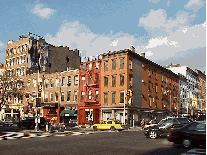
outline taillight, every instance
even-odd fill
[[[169,135],[172,135],[174,133],[170,132],[169,131]]]
[[[122,127],[122,124],[119,125]]]

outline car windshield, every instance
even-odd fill
[[[162,120],[157,124],[159,125],[164,124],[162,123],[166,121],[166,120]]]
[[[177,118],[178,122],[181,124],[187,124],[191,122],[191,120],[190,119],[182,118]]]
[[[106,124],[106,122],[104,121],[102,121],[101,124]]]

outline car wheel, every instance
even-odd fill
[[[182,142],[184,148],[190,148],[191,146],[191,140],[189,139],[184,139]]]
[[[97,126],[93,126],[93,130],[95,131],[99,130],[97,128]]]
[[[111,131],[115,131],[116,130],[115,127],[111,127]]]
[[[151,139],[156,139],[157,137],[157,133],[154,131],[150,131],[149,136]]]

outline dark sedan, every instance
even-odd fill
[[[173,142],[175,144],[181,144],[186,148],[190,148],[192,146],[197,146],[201,145],[205,146],[206,144],[206,122],[204,121],[199,121],[197,122],[193,122],[181,128],[177,129],[171,129],[169,133],[169,136],[167,137],[168,141]]]
[[[145,130],[145,133],[144,133],[146,137],[149,137],[153,139],[157,138],[161,136],[167,136],[169,132],[170,129],[173,128],[179,128],[185,125],[190,123],[191,121],[192,123],[192,120],[187,118],[168,118],[164,120],[159,123],[155,126],[149,127]]]

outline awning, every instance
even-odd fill
[[[60,116],[77,116],[77,110],[63,110],[60,114]]]

